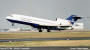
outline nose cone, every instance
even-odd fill
[[[12,16],[7,16],[6,19],[7,21],[12,22]]]
[[[7,16],[6,18],[7,20],[12,18],[10,17],[12,16]]]

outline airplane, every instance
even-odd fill
[[[11,14],[11,15],[6,17],[6,20],[10,21],[12,24],[13,27],[15,22],[16,23],[17,23],[31,26],[38,29],[39,32],[42,32],[44,28],[45,30],[46,28],[47,32],[51,32],[51,30],[60,30],[58,31],[63,30],[64,30],[68,28],[70,28],[72,31],[73,28],[72,27],[77,20],[82,18],[80,17],[79,17],[76,15],[72,15],[69,17],[65,19],[58,18],[57,17],[55,21],[46,19],[38,18],[30,16],[28,16],[17,14]]]

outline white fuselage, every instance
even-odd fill
[[[25,22],[32,23],[44,26],[72,26],[72,25],[69,20],[61,19],[59,18],[55,21],[43,19],[30,16],[19,15],[17,14],[12,14],[11,16],[7,16],[7,19],[19,21]]]

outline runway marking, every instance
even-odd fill
[[[47,41],[52,40],[90,40],[90,37],[73,37],[71,38],[36,38],[24,39],[0,39],[0,42],[10,42],[23,41],[45,41],[49,40]]]

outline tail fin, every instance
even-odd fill
[[[66,20],[70,20],[70,21],[73,26],[74,22],[75,22],[79,19],[80,19],[82,18],[75,15],[71,15],[71,16],[66,19]]]

